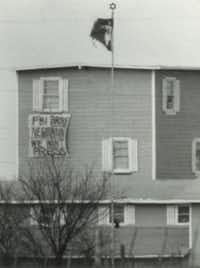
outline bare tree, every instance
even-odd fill
[[[0,183],[0,198],[1,202],[0,207],[0,256],[3,261],[9,262],[13,261],[15,262],[21,253],[22,249],[21,247],[22,243],[22,228],[26,215],[25,211],[19,206],[12,202],[16,197],[16,192],[12,183]]]
[[[53,256],[59,265],[62,261],[63,257],[67,255],[73,255],[76,250],[73,248],[73,244],[76,238],[87,228],[94,225],[97,220],[97,208],[100,200],[104,199],[107,193],[107,175],[102,175],[96,177],[92,169],[87,168],[82,172],[77,173],[70,167],[67,160],[56,157],[56,156],[52,154],[46,156],[42,159],[35,159],[30,162],[28,176],[20,178],[21,183],[25,199],[32,201],[31,214],[32,224],[37,226],[40,234],[29,231],[28,235],[30,239],[30,242],[38,248],[38,243],[40,246],[41,252],[47,256]]]

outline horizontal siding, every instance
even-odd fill
[[[139,171],[130,175],[119,175],[115,176],[115,180],[116,186],[121,189],[131,186],[133,180],[139,180],[144,183],[147,180],[151,180],[152,151],[151,142],[152,139],[151,134],[151,71],[123,70],[115,70],[115,86],[113,92],[113,100],[111,106],[110,89],[110,70],[90,68],[85,70],[65,69],[59,69],[39,71],[29,71],[19,72],[19,162],[20,174],[24,173],[26,169],[26,162],[28,158],[28,117],[32,110],[32,80],[36,78],[48,76],[58,76],[69,79],[69,110],[72,116],[69,131],[69,145],[70,157],[75,168],[78,169],[86,164],[90,165],[93,164],[97,172],[101,171],[101,143],[102,139],[111,136],[117,136],[130,137],[138,140],[139,148]]]
[[[193,71],[156,71],[156,122],[157,130],[156,128],[157,137],[156,135],[157,147],[157,179],[191,179],[196,178],[192,172],[192,142],[195,137],[200,137],[200,73]],[[180,111],[175,115],[166,115],[162,110],[162,79],[167,76],[176,77],[180,82]]]
[[[141,226],[150,226],[154,227],[159,226],[166,226],[167,221],[166,218],[166,206],[164,205],[158,205],[160,206],[154,205],[142,205],[138,206],[135,206],[135,221],[136,225]]]

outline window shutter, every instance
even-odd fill
[[[125,224],[135,224],[135,206],[133,205],[126,205],[125,208]]]
[[[41,81],[38,79],[34,79],[33,82],[33,111],[41,111],[42,109],[42,99],[43,91]]]
[[[68,91],[69,83],[68,79],[63,79],[61,84],[62,84],[61,88],[60,91],[61,89],[60,100],[60,111],[68,112],[69,110],[68,104],[69,106],[68,99],[68,93],[69,95]]]
[[[137,140],[130,139],[129,142],[129,148],[130,146],[129,150],[130,154],[129,156],[130,166],[131,171],[137,171],[138,169],[138,147]]]
[[[111,172],[112,170],[112,139],[110,138],[108,139],[106,139],[102,141],[102,170],[106,172]]]
[[[166,106],[167,102],[167,78],[164,78],[162,82],[162,110],[166,112],[167,108]]]
[[[179,112],[180,110],[180,82],[179,80],[175,80],[174,82],[175,94],[175,108],[176,112]]]
[[[34,115],[30,114],[28,120],[29,135],[29,149],[28,147],[29,152],[28,153],[29,157],[33,157],[33,149],[31,145],[32,131],[32,116]]]
[[[172,225],[176,224],[177,212],[176,206],[174,205],[170,205],[168,206],[167,207],[167,223],[168,225]]]
[[[99,206],[98,209],[98,224],[102,225],[106,225],[109,224],[109,206]]]

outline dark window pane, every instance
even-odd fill
[[[180,214],[184,213],[182,214],[189,214],[189,207],[187,206],[179,206],[178,209],[178,213]]]
[[[200,171],[200,142],[197,142],[196,145],[196,164],[195,162],[196,166],[196,170]]]
[[[174,96],[167,96],[167,109],[173,109],[174,105]]]
[[[113,211],[114,222],[118,222],[119,223],[124,222],[124,205],[116,204],[114,204]],[[111,206],[110,209],[110,222],[112,222],[112,215]]]
[[[190,215],[189,206],[184,206],[184,205],[182,206],[178,206],[178,223],[188,223],[190,219]]]
[[[178,222],[181,223],[188,223],[189,221],[189,215],[179,215],[178,218]]]

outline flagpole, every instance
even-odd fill
[[[111,87],[113,90],[114,84],[114,10],[116,9],[116,5],[115,3],[111,3],[110,5],[111,13],[112,22],[113,26],[112,24],[111,40],[111,47],[112,55],[111,70]]]
[[[113,100],[114,82],[114,12],[116,8],[116,4],[112,2],[113,3],[110,3],[109,7],[111,10],[112,25],[111,40],[111,53],[112,51],[111,58],[111,87],[110,91],[111,105],[111,120],[110,125],[111,133],[111,137],[112,139],[113,125]],[[115,229],[114,222],[114,201],[112,189],[112,182],[111,185],[111,193],[112,197],[111,204],[111,215],[112,233],[111,243],[112,248],[111,259],[111,267],[114,268],[115,268],[115,232],[114,227]]]

